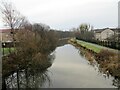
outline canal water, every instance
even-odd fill
[[[54,88],[114,88],[112,80],[114,79],[111,77],[107,78],[105,74],[100,73],[97,66],[95,66],[97,67],[90,65],[89,61],[85,59],[85,57],[80,54],[80,50],[75,48],[75,47],[69,44],[66,44],[66,45],[59,47],[57,47],[54,53],[55,53],[55,59],[52,65],[48,70],[48,72],[50,79],[51,83],[49,87]]]
[[[70,44],[65,44],[67,45],[57,47],[55,51],[50,55],[52,55],[54,56],[54,60],[52,60],[52,66],[50,67],[45,71],[40,72],[38,71],[35,73],[33,73],[25,74],[24,70],[20,72],[19,73],[19,87],[22,88],[116,88],[115,85],[113,85],[114,78],[110,76],[108,77],[104,74],[99,71],[98,66],[97,64],[93,65],[91,65],[89,61],[82,55],[81,56],[81,51]],[[17,75],[15,72],[14,74],[10,76],[6,79],[6,83],[8,88],[14,88],[18,87],[17,79]]]

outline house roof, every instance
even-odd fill
[[[109,29],[111,30],[120,32],[120,28],[112,28],[114,29]]]
[[[7,33],[12,31],[9,29],[0,29],[0,33]]]
[[[96,33],[100,33],[105,30],[108,29],[113,30],[111,31],[116,31],[120,32],[120,28],[106,28],[102,29],[94,29],[93,31]]]

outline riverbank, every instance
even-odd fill
[[[105,47],[99,46],[89,43],[79,40],[73,39],[69,40],[69,42],[73,45],[77,47],[81,47],[79,48],[83,50],[80,51],[84,51],[85,56],[89,59],[87,60],[93,61],[91,60],[96,60],[99,65],[99,66],[104,73],[109,73],[113,76],[120,78],[120,62],[119,53],[114,51],[114,49],[112,52],[111,48],[109,51],[109,49],[105,49]]]
[[[79,46],[83,48],[94,52],[94,53],[98,53],[103,49],[100,47],[98,47],[87,42],[82,41],[80,40],[74,39],[70,39],[70,42],[74,43],[74,44]]]
[[[96,53],[100,53],[100,51],[104,49],[105,50],[107,50],[111,52],[116,53],[118,54],[120,51],[118,50],[113,49],[106,47],[95,44],[86,42],[81,40],[78,40],[74,38],[70,39],[70,41],[76,43],[76,44],[81,46],[82,47],[87,48],[85,49],[91,50]]]

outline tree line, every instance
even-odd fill
[[[14,52],[11,52],[11,46],[9,49],[10,53],[9,54],[2,57],[2,85],[3,89],[6,89],[6,84],[5,80],[9,75],[13,75],[14,72],[18,73],[17,74],[17,80],[18,84],[17,86],[19,89],[19,71],[24,70],[25,70],[26,73],[28,70],[32,72],[33,71],[34,73],[34,70],[40,70],[40,71],[48,68],[52,63],[50,58],[50,54],[54,51],[57,45],[57,41],[58,41],[57,37],[54,31],[52,31],[48,25],[40,23],[37,23],[31,24],[27,18],[18,11],[17,11],[12,3],[8,2],[2,2],[0,8],[2,15],[3,20],[5,25],[10,28],[10,35],[12,39],[12,48],[14,48]]]
[[[27,18],[18,11],[12,3],[8,2],[2,2],[0,8],[0,9],[4,23],[10,30],[10,35],[12,39],[12,42],[10,43],[6,43],[6,46],[3,45],[3,48],[9,47],[9,54],[2,57],[3,65],[3,78],[5,78],[10,75],[9,74],[14,72],[15,71],[19,72],[18,71],[23,69],[27,70],[28,69],[33,69],[31,68],[37,69],[39,68],[40,70],[46,68],[51,65],[47,62],[50,62],[48,58],[49,58],[49,56],[55,49],[60,38],[72,37],[73,35],[73,33],[68,31],[60,31],[51,29],[50,26],[46,25],[47,24],[37,23],[31,24]],[[14,52],[12,52],[11,48],[14,48]]]
[[[120,50],[120,45],[118,44],[120,44],[119,40],[119,36],[115,35],[117,34],[113,35],[105,40],[104,41],[96,40],[94,31],[93,30],[93,26],[89,25],[91,24],[84,23],[79,26],[79,27],[71,29],[74,31],[74,34],[76,38],[77,39],[92,43],[98,44],[103,46],[110,47],[111,48]]]

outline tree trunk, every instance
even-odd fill
[[[19,70],[17,70],[17,86],[18,90],[20,89],[19,82]]]
[[[29,84],[28,77],[27,68],[26,70],[25,68],[25,72],[26,82],[26,88],[28,88],[28,82]]]
[[[5,79],[6,78],[2,77],[2,90],[7,90],[6,85]]]

